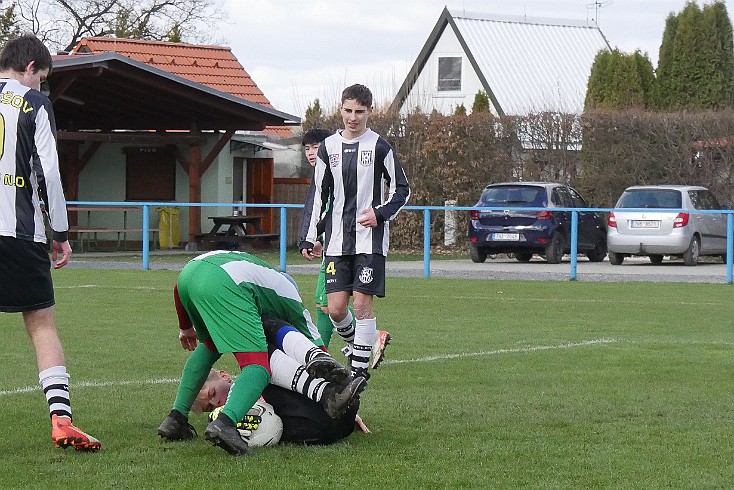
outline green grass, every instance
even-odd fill
[[[374,433],[356,435],[329,447],[282,446],[258,449],[254,458],[234,458],[202,440],[164,444],[155,433],[158,425],[169,410],[187,353],[179,347],[171,291],[176,272],[63,269],[53,272],[57,291],[57,320],[66,351],[76,423],[102,440],[105,448],[98,454],[80,454],[52,447],[42,392],[21,390],[38,384],[32,351],[18,315],[0,315],[4,339],[0,396],[2,441],[0,445],[0,488],[48,488],[58,482],[70,488],[481,488],[729,488],[734,478],[734,334],[731,286],[710,284],[584,283],[388,278],[388,298],[375,300],[379,327],[390,330],[394,338],[383,366],[376,370],[362,399],[361,414]],[[310,305],[316,277],[295,276]],[[206,419],[194,415],[191,421],[202,435]],[[223,358],[220,366],[235,372],[233,359]]]

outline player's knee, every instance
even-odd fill
[[[347,315],[347,311],[348,311],[346,306],[335,306],[329,305],[328,309],[328,313],[333,322],[339,322],[343,320]]]
[[[356,319],[362,320],[363,319],[373,318],[374,316],[371,303],[364,302],[360,302],[355,300],[353,306]]]

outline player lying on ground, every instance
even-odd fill
[[[359,408],[359,397],[355,396],[346,404],[345,410],[335,417],[329,416],[323,402],[317,401],[303,394],[270,383],[263,391],[262,398],[270,405],[275,416],[260,416],[260,420],[253,421],[250,412],[240,423],[240,433],[250,446],[269,445],[279,442],[287,442],[305,444],[331,444],[347,437],[354,431],[356,415]],[[192,407],[194,411],[205,411],[215,410],[224,403],[232,385],[232,377],[225,371],[212,370],[196,401]],[[254,405],[256,410],[264,405]],[[258,426],[251,426],[254,421]],[[280,432],[280,437],[273,437]]]
[[[251,455],[247,442],[242,439],[235,425],[255,403],[270,380],[271,375],[267,344],[261,317],[267,315],[282,318],[314,343],[297,354],[311,376],[327,378],[334,372],[342,374],[343,380],[350,372],[322,349],[322,342],[308,312],[304,307],[293,280],[259,259],[247,253],[230,251],[213,251],[194,258],[183,269],[174,288],[174,300],[179,320],[179,341],[184,349],[192,351],[184,367],[172,410],[158,428],[158,434],[167,439],[175,439],[174,435],[186,429],[191,406],[215,363],[223,353],[232,352],[241,368],[241,373],[234,382],[221,414],[206,427],[204,438],[234,455]],[[302,343],[286,347],[294,349],[303,348]]]
[[[326,369],[319,370],[313,369],[309,370],[306,361],[306,354],[314,349],[315,345],[304,335],[286,322],[272,317],[262,317],[262,324],[268,344],[269,361],[271,370],[270,384],[297,392],[322,405],[328,416],[335,418],[342,414],[351,400],[359,395],[366,386],[365,379],[350,378],[348,370],[340,365],[325,365]],[[208,411],[215,407],[225,403],[229,394],[229,386],[232,382],[232,378],[222,371],[215,371],[221,375],[215,376],[211,372],[191,409]],[[212,378],[221,380],[226,383],[220,391],[209,382]],[[213,405],[208,410],[206,405]]]
[[[311,435],[307,437],[295,430],[289,432],[290,422],[285,420],[286,432],[294,434],[289,440],[305,441],[310,438],[318,440],[339,440],[331,434],[344,434],[341,423],[336,424],[319,422],[323,417],[319,412],[324,412],[332,418],[339,418],[349,399],[356,399],[367,382],[361,377],[350,379],[345,383],[336,378],[336,383],[309,375],[302,361],[303,357],[301,353],[309,350],[313,344],[304,336],[288,323],[274,317],[262,317],[262,324],[269,346],[271,373],[271,384],[299,393],[316,403],[321,404],[323,408],[317,409],[310,403],[297,403],[301,397],[290,397],[284,394],[279,395],[273,406],[283,406],[292,412],[296,406],[304,405],[298,413],[302,419],[315,421],[317,426],[324,428],[318,437]],[[192,407],[193,411],[208,411],[224,403],[227,399],[232,381],[231,376],[223,371],[213,371],[210,375]],[[360,418],[356,416],[351,418],[351,425],[356,425],[364,432],[370,432]],[[302,415],[301,411],[313,414],[309,416]]]

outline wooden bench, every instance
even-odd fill
[[[86,213],[86,221],[70,227],[69,233],[76,233],[76,240],[79,252],[84,251],[84,247],[85,241],[94,243],[96,247],[98,240],[98,235],[106,233],[115,233],[117,243],[116,250],[120,250],[121,244],[124,248],[127,244],[127,233],[143,233],[143,228],[129,228],[127,224],[128,216],[128,212],[142,212],[142,208],[129,206],[70,206],[66,208],[69,213],[76,212],[80,216]],[[90,225],[92,212],[105,212],[122,213],[122,227],[106,227]],[[150,228],[148,231],[154,249],[157,242],[156,236],[160,230],[156,228]]]
[[[121,244],[126,247],[127,238],[126,233],[137,232],[142,233],[144,230],[140,228],[136,229],[126,228],[89,228],[74,226],[69,229],[69,234],[76,233],[76,240],[70,238],[77,243],[76,251],[80,252],[84,251],[85,238],[88,243],[92,243],[96,246],[98,242],[98,234],[107,233],[115,233],[117,241],[116,250],[120,250]],[[148,230],[149,232],[149,238],[152,244],[152,249],[156,248],[157,239],[156,237],[159,232],[158,228],[152,228]]]
[[[209,233],[195,234],[196,241],[202,243],[211,243],[217,248],[227,248],[233,244],[251,244],[258,241],[261,241],[268,244],[271,242],[280,238],[280,234],[270,233],[260,233],[248,234],[243,236],[235,235],[227,235],[223,233],[218,233],[213,235]]]
[[[266,233],[261,229],[260,222],[263,216],[257,215],[249,215],[236,214],[224,216],[212,216],[208,218],[214,222],[212,229],[207,233],[199,234],[195,235],[197,243],[204,243],[213,244],[218,248],[227,248],[235,244],[261,244],[267,247],[274,240],[279,239],[280,235],[273,233]]]

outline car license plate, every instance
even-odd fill
[[[497,241],[515,241],[519,240],[519,233],[492,233],[491,236],[492,240]]]
[[[660,224],[660,220],[630,220],[630,228],[659,228]]]

